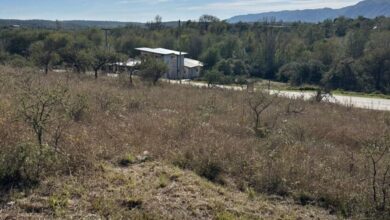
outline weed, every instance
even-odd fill
[[[158,180],[159,178],[159,184],[158,184],[160,188],[166,188],[164,187],[168,186],[170,180],[167,175],[163,173],[164,174],[160,174]]]
[[[136,157],[135,157],[131,154],[130,153],[128,154],[123,158],[119,160],[119,164],[122,166],[126,166],[125,167],[135,163],[136,161]]]

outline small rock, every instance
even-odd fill
[[[136,156],[137,161],[141,163],[148,161],[150,159],[150,155],[148,151],[144,151],[142,155],[140,155]]]

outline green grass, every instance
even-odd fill
[[[302,91],[306,92],[315,91],[318,87],[319,86],[313,85],[312,85],[293,86],[287,83],[278,82],[274,81],[271,81],[271,88],[272,90],[293,91]],[[390,99],[390,95],[382,94],[377,92],[371,93],[358,92],[348,91],[338,89],[331,92],[335,95],[342,95],[347,96],[358,97],[375,98]],[[267,80],[261,79],[257,79],[260,81],[256,83],[256,88],[260,89],[263,88],[269,89],[268,88],[269,81]]]
[[[338,95],[350,96],[357,97],[375,98],[390,99],[390,95],[383,94],[377,93],[367,93],[357,92],[347,91],[339,90],[335,90],[334,89],[333,94]]]

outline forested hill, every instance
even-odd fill
[[[39,67],[46,71],[52,68],[71,68],[80,73],[100,69],[99,59],[124,61],[129,58],[136,58],[140,53],[133,48],[144,47],[158,47],[188,52],[187,57],[202,61],[204,65],[202,76],[204,80],[222,84],[243,83],[249,77],[275,80],[289,83],[293,86],[315,85],[328,89],[338,89],[361,92],[390,94],[390,18],[382,17],[371,19],[360,17],[356,19],[349,19],[342,17],[316,24],[304,23],[287,24],[276,22],[230,24],[215,17],[206,15],[199,18],[199,22],[182,22],[179,40],[177,29],[172,22],[170,27],[159,20],[146,24],[144,28],[130,26],[122,28],[116,28],[106,34],[111,53],[106,52],[105,32],[97,28],[90,28],[71,30],[63,29],[59,31],[55,30],[26,28],[0,28],[0,65]]]
[[[331,8],[315,9],[289,11],[271,12],[255,14],[243,15],[236,16],[227,20],[231,23],[242,22],[252,22],[261,21],[268,18],[274,18],[278,21],[281,20],[287,22],[294,22],[298,21],[315,23],[323,21],[327,19],[334,19],[338,17],[343,16],[350,18],[357,18],[358,16],[362,16],[368,18],[373,18],[381,16],[390,16],[390,0],[365,0],[355,5],[346,7],[339,9],[329,9]]]
[[[59,28],[64,29],[74,29],[93,28],[91,27],[100,28],[114,28],[123,27],[131,25],[140,26],[145,25],[141,23],[132,22],[128,22],[106,21],[97,21],[79,20],[61,21],[39,20],[26,20],[4,19],[0,19],[0,27],[18,25],[22,27],[34,28],[55,29]]]

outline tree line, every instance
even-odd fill
[[[315,85],[332,89],[339,89],[364,92],[378,92],[390,95],[390,19],[385,17],[370,19],[360,17],[356,19],[341,17],[316,24],[302,23],[283,23],[271,19],[253,23],[241,23],[231,24],[209,15],[204,15],[199,20],[182,22],[180,29],[174,25],[163,25],[161,16],[156,16],[155,20],[150,22],[145,26],[129,26],[110,30],[106,42],[104,31],[97,29],[71,30],[51,30],[22,28],[18,29],[4,28],[0,30],[0,63],[16,66],[39,66],[47,72],[52,66],[73,68],[78,73],[94,70],[96,76],[101,68],[108,63],[138,56],[138,52],[133,48],[140,47],[160,47],[184,51],[192,58],[201,60],[205,64],[203,77],[222,83],[242,82],[246,78],[252,77],[287,82],[294,86]]]

